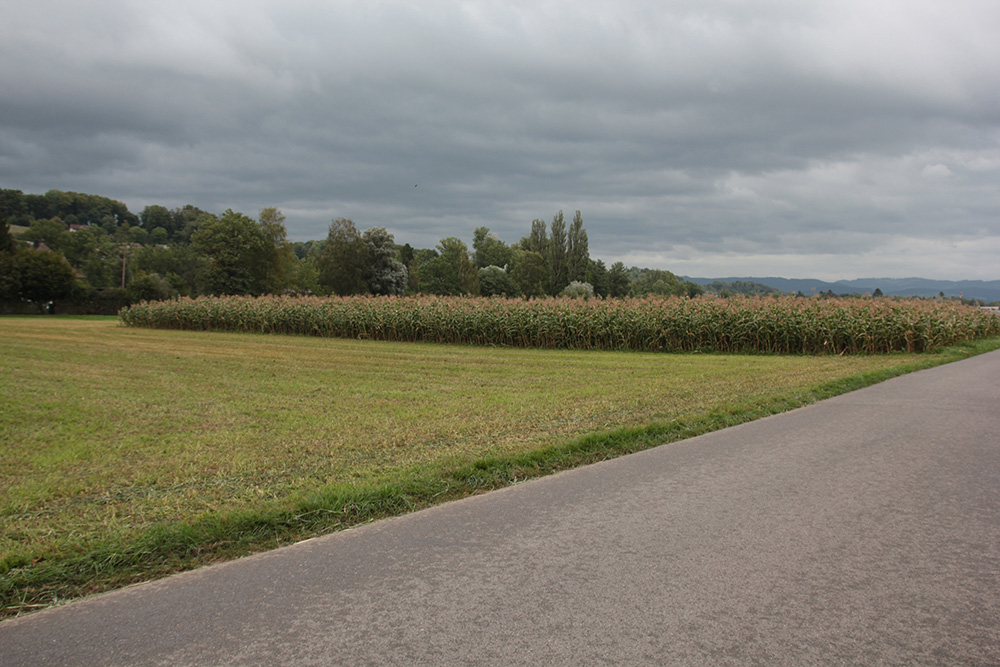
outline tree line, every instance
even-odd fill
[[[0,189],[0,302],[43,305],[59,300],[79,303],[99,312],[102,303],[113,310],[130,302],[185,296],[233,294],[254,295],[291,293],[400,295],[409,293],[527,297],[567,295],[613,297],[653,293],[695,296],[702,288],[667,271],[631,268],[618,261],[610,266],[590,256],[587,233],[579,210],[568,223],[561,210],[549,221],[534,219],[526,236],[509,245],[487,227],[474,229],[471,248],[456,236],[442,239],[433,249],[397,244],[393,235],[380,225],[361,231],[350,218],[333,219],[324,240],[289,242],[283,214],[276,208],[264,208],[256,218],[228,209],[219,216],[191,205],[173,209],[151,204],[136,216],[121,203],[101,196],[52,190],[41,196]]]

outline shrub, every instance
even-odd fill
[[[572,281],[561,291],[560,296],[575,298],[582,298],[586,299],[594,296],[594,290],[591,284],[584,282],[576,281]]]

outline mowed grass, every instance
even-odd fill
[[[72,597],[265,548],[568,467],[605,458],[800,405],[820,397],[961,356],[956,350],[936,354],[839,357],[702,355],[534,350],[125,328],[112,318],[2,317],[0,321],[0,584],[2,615],[10,615]]]

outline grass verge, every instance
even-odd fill
[[[999,339],[925,355],[836,358],[539,351],[126,329],[102,318],[0,318],[0,390],[5,399],[0,409],[0,520],[0,602],[7,617],[81,596],[250,553],[756,419],[899,375],[1000,347]]]

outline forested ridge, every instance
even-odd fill
[[[472,230],[471,247],[458,237],[442,238],[435,248],[414,248],[408,243],[399,244],[385,228],[377,225],[361,231],[352,220],[340,217],[331,222],[326,239],[292,242],[288,239],[284,215],[277,208],[265,208],[254,217],[229,209],[218,215],[190,205],[172,209],[152,204],[135,215],[120,201],[97,195],[51,190],[43,194],[27,194],[15,189],[0,189],[0,301],[8,307],[31,305],[44,311],[50,303],[75,304],[79,312],[112,312],[129,303],[182,296],[292,294],[342,295],[365,294],[388,295],[413,294],[537,297],[561,295],[615,297],[655,294],[696,296],[702,288],[667,271],[624,266],[620,261],[609,266],[590,255],[587,234],[580,210],[568,222],[560,210],[548,221],[534,218],[526,228],[526,236],[508,244],[485,226]]]

